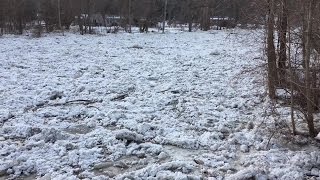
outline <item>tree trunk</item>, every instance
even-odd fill
[[[89,34],[92,34],[93,33],[92,24],[91,16],[92,10],[92,3],[94,3],[90,0],[87,0],[87,11],[88,17],[87,21],[89,30]]]
[[[132,2],[133,1],[129,0],[128,5],[129,3],[128,8],[128,13],[129,27],[129,31],[127,32],[131,33],[132,31],[132,26],[131,28],[132,24],[132,15],[131,11],[132,7]]]
[[[188,24],[188,31],[191,32],[192,32],[192,18],[190,18]]]
[[[279,59],[278,64],[279,72],[279,76],[280,84],[283,84],[285,81],[286,71],[287,53],[286,49],[287,49],[286,45],[287,41],[287,37],[288,15],[287,4],[287,0],[283,0],[281,1],[282,5],[281,16],[280,22],[279,37],[280,44]]]
[[[165,0],[164,10],[163,15],[163,25],[162,29],[163,27],[162,32],[165,33],[165,24],[166,20],[167,16],[166,18],[167,12],[167,0]]]
[[[269,5],[268,22],[267,26],[268,28],[267,46],[268,66],[268,80],[269,96],[271,99],[275,99],[276,97],[276,82],[278,81],[277,77],[276,62],[276,57],[274,41],[274,22],[275,24],[274,17],[274,0],[269,0]]]
[[[208,3],[206,0],[205,7],[203,9],[202,23],[202,27],[204,31],[206,31],[210,30],[210,23],[209,10]]]
[[[23,25],[22,18],[19,14],[18,21],[18,31],[20,32],[18,32],[21,36],[23,33]]]
[[[201,5],[200,14],[200,26],[201,30],[206,31],[210,30],[209,29],[208,25],[209,26],[211,26],[207,23],[210,22],[210,18],[208,21],[209,15],[209,13],[208,0],[203,0],[200,5]]]
[[[82,16],[81,18],[81,13],[78,17],[78,23],[81,36],[82,35],[84,35],[83,21]]]
[[[311,137],[315,137],[316,136],[313,119],[313,101],[311,77],[310,68],[311,48],[312,25],[313,9],[313,8],[315,4],[315,0],[309,0],[309,5],[307,9],[307,16],[306,23],[307,27],[304,31],[305,41],[305,48],[304,59],[303,57],[305,64],[305,83],[306,91],[307,111],[307,120],[309,131],[309,133]]]
[[[293,75],[291,59],[291,32],[289,23],[289,21],[287,25],[288,35],[288,41],[289,45],[288,50],[288,62],[289,70],[290,78],[289,76],[290,82],[290,97],[291,101],[290,103],[291,115],[291,119],[292,131],[293,135],[296,135],[296,126],[294,118],[294,90],[293,83],[294,79]]]

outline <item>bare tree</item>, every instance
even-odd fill
[[[166,0],[165,1],[164,5],[163,18],[163,24],[162,31],[164,34],[165,30],[165,24],[167,16],[167,5],[168,1]]]
[[[280,16],[280,25],[278,29],[279,35],[280,48],[279,53],[278,67],[279,69],[279,80],[280,84],[283,84],[285,80],[286,71],[287,53],[287,40],[288,18],[288,13],[287,4],[288,4],[287,0],[281,0],[280,3],[281,7]]]
[[[274,13],[275,5],[274,0],[268,0],[269,4],[268,3],[269,7],[267,30],[268,31],[267,38],[267,46],[268,66],[268,80],[269,96],[271,99],[275,99],[276,97],[276,84],[277,80],[276,61],[276,57],[274,41],[274,24],[275,26]]]
[[[313,119],[313,102],[312,87],[310,69],[311,46],[312,30],[312,19],[314,15],[314,12],[315,0],[309,0],[309,4],[307,9],[307,13],[306,22],[307,26],[305,30],[304,29],[305,43],[305,50],[303,60],[304,58],[305,66],[305,85],[306,89],[307,109],[307,120],[309,131],[309,133],[311,137],[315,137],[316,136]]]

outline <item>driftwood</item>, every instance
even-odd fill
[[[122,94],[118,95],[111,99],[111,101],[120,101],[128,97],[130,95],[128,94]]]
[[[31,107],[25,109],[25,112],[29,111],[33,111],[33,112],[38,110],[42,108],[49,107],[66,106],[75,104],[88,105],[100,102],[102,101],[94,100],[85,100],[79,99],[81,100],[73,100],[67,101],[63,103],[59,103],[49,104],[48,102],[36,104],[38,105]],[[93,107],[95,106],[91,106],[89,107]]]

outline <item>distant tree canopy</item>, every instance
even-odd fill
[[[49,32],[59,28],[59,7],[60,9],[61,25],[67,30],[73,22],[81,25],[84,31],[90,32],[93,25],[92,19],[100,14],[104,22],[98,23],[106,27],[109,23],[104,20],[109,16],[120,17],[121,20],[119,25],[124,27],[131,23],[135,26],[141,25],[142,21],[150,24],[155,24],[163,20],[165,0],[59,0],[0,0],[0,25],[1,33],[7,33],[22,34],[24,30],[30,29],[36,24],[41,23],[46,29]],[[238,0],[167,0],[166,19],[169,23],[189,24],[191,29],[193,23],[198,23],[202,29],[207,30],[208,23],[211,17],[226,17],[234,19],[235,23],[259,23],[253,18],[258,16],[251,14],[258,11],[252,11],[255,7],[255,1],[245,0],[240,1]]]

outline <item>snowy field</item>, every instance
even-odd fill
[[[306,146],[301,139],[299,146],[285,142],[271,132],[267,126],[275,121],[268,113],[269,104],[266,97],[264,73],[265,63],[262,59],[262,39],[257,39],[257,31],[236,30],[186,33],[178,32],[139,34],[109,34],[105,36],[68,34],[64,37],[60,35],[50,35],[37,39],[24,36],[5,36],[0,39],[0,179],[85,179],[228,179],[232,180],[237,179],[319,179],[320,155],[319,148]],[[288,130],[282,127],[283,132]]]

